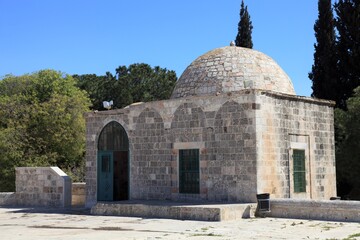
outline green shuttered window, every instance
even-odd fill
[[[305,159],[305,150],[298,150],[294,149],[293,152],[293,159],[294,187],[294,192],[306,192],[306,178]]]
[[[179,189],[180,193],[186,193],[199,194],[199,150],[197,149],[187,149],[183,150],[179,150]]]

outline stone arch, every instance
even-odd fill
[[[123,126],[115,121],[109,121],[102,129],[98,137],[97,146],[97,197],[98,201],[110,201],[129,200],[129,138]]]
[[[100,135],[106,125],[107,126],[109,123],[114,122],[115,122],[121,125],[128,137],[129,143],[129,149],[131,152],[131,147],[132,143],[130,135],[131,134],[130,130],[126,121],[120,118],[107,117],[102,123],[96,130],[96,136],[94,140],[95,140],[96,150],[98,147],[98,143]]]
[[[172,142],[199,142],[203,141],[203,133],[205,125],[205,115],[201,107],[193,103],[183,103],[178,107],[174,113],[173,118],[171,124],[171,132]]]
[[[239,132],[241,130],[235,127],[240,126],[241,126],[240,123],[245,123],[247,118],[247,114],[244,110],[244,106],[243,106],[238,103],[234,101],[227,101],[220,107],[215,116],[215,122],[214,124],[216,129],[215,130],[216,133],[226,133],[230,132],[228,130],[235,132]]]
[[[249,120],[247,119],[247,115],[243,107],[238,103],[234,101],[227,101],[220,107],[215,116],[214,128],[215,140],[215,146],[219,149],[223,150],[217,153],[216,160],[225,161],[225,162],[229,161],[228,166],[233,168],[235,163],[232,159],[243,159],[243,149],[245,144],[244,139],[244,135],[246,124]]]
[[[152,108],[145,108],[139,115],[136,119],[135,124],[135,135],[136,137],[143,136],[145,135],[143,134],[145,130],[149,129],[155,134],[159,136],[163,135],[164,127],[164,122],[159,112]],[[152,139],[155,141],[160,141],[157,139]]]
[[[226,101],[219,109],[215,115],[214,128],[214,137],[213,148],[209,150],[209,154],[216,156],[208,162],[209,180],[211,187],[218,190],[217,194],[210,190],[208,192],[209,200],[224,201],[244,201],[248,199],[247,193],[253,189],[256,189],[256,175],[256,136],[255,131],[249,133],[247,129],[255,129],[249,127],[255,124],[255,119],[251,109],[251,105],[246,103],[240,104],[234,101]]]
[[[111,121],[104,126],[101,131],[98,138],[98,151],[115,151],[124,150],[128,151],[129,147],[129,141],[128,136],[125,130],[122,125],[115,121]]]
[[[135,120],[135,127],[133,139],[134,139],[131,170],[134,176],[132,179],[132,195],[134,198],[147,199],[163,199],[170,198],[171,190],[171,177],[169,173],[171,170],[171,143],[166,142],[165,133],[164,122],[158,111],[152,108],[145,108]]]

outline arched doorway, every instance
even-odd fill
[[[98,142],[97,179],[98,177],[97,188],[97,197],[98,201],[113,201],[128,200],[129,190],[129,144],[128,137],[123,127],[119,123],[112,121],[105,126],[100,134]]]

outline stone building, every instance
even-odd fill
[[[336,194],[335,158],[334,149],[333,102],[306,97],[296,96],[291,80],[274,60],[262,53],[251,49],[230,46],[213,50],[201,56],[189,65],[180,78],[169,100],[133,104],[123,109],[88,113],[86,117],[87,127],[86,158],[86,204],[89,208],[99,201],[115,201],[131,199],[155,200],[244,202],[256,202],[256,193],[270,192],[272,198],[328,199]]]

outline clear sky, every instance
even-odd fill
[[[215,48],[226,46],[236,37],[241,0],[37,0],[0,0],[0,78],[7,74],[19,75],[45,69],[53,69],[70,74],[88,74],[93,73],[101,75],[108,71],[114,74],[116,68],[121,65],[129,65],[133,63],[145,63],[176,71],[178,78],[188,65],[199,56]],[[317,17],[317,0],[306,0],[302,1],[288,0],[245,0],[254,27],[252,36],[255,50],[261,51],[274,59],[292,79],[296,93],[305,96],[311,96],[311,81],[307,78],[312,66],[315,40],[313,26]]]

